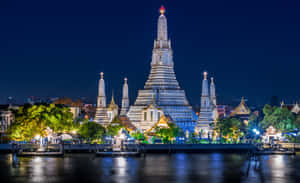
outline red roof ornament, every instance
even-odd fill
[[[164,6],[161,6],[161,8],[159,10],[161,14],[164,14],[165,13],[165,9]]]

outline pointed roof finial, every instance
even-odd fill
[[[127,77],[126,78],[125,76],[124,81],[127,85]]]
[[[162,16],[165,12],[165,9],[163,5],[162,5],[159,10]]]
[[[115,104],[114,98],[114,94],[112,89],[112,93],[111,104]]]
[[[281,102],[281,106],[282,108],[285,104],[283,99]]]
[[[244,104],[245,102],[244,97],[242,97],[241,100],[241,104]]]
[[[103,78],[104,73],[102,72],[100,74],[102,80]]]
[[[207,74],[209,74],[205,71],[203,74],[204,76],[204,80],[208,79],[207,78]]]
[[[211,77],[211,83],[214,83],[214,79],[215,78]]]

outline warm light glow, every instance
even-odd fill
[[[161,6],[160,11],[161,14],[164,14],[165,13],[165,9],[164,6]]]
[[[40,138],[40,135],[36,135],[34,138],[37,140],[41,139]]]
[[[74,130],[70,133],[75,134],[78,132]]]

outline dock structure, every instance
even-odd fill
[[[55,144],[43,146],[38,145],[34,144],[21,144],[23,145],[19,145],[17,152],[17,156],[56,156],[54,157],[64,156],[64,151],[63,144]]]
[[[97,148],[96,156],[108,157],[123,156],[136,156],[136,157],[141,155],[141,152],[139,146],[136,144],[128,144],[116,147],[116,146],[112,144],[109,144],[105,145],[99,145]]]
[[[269,150],[265,150],[267,151],[258,151],[254,153],[257,155],[294,155],[297,153],[294,151],[282,151],[274,150],[276,151]]]

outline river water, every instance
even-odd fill
[[[18,183],[29,182],[45,182],[73,183],[77,182],[86,183],[101,182],[132,183],[137,182],[146,183],[151,182],[158,183],[177,182],[175,183],[198,182],[206,183],[233,182],[250,182],[259,183],[270,182],[287,183],[300,182],[300,155],[290,156],[279,155],[265,156],[260,156],[257,160],[249,160],[246,155],[213,153],[209,154],[187,154],[186,153],[169,155],[165,154],[148,154],[144,157],[126,157],[106,158],[96,157],[92,154],[67,154],[63,157],[18,157],[19,165],[13,164],[13,158],[11,154],[0,154],[0,182],[14,182]]]

